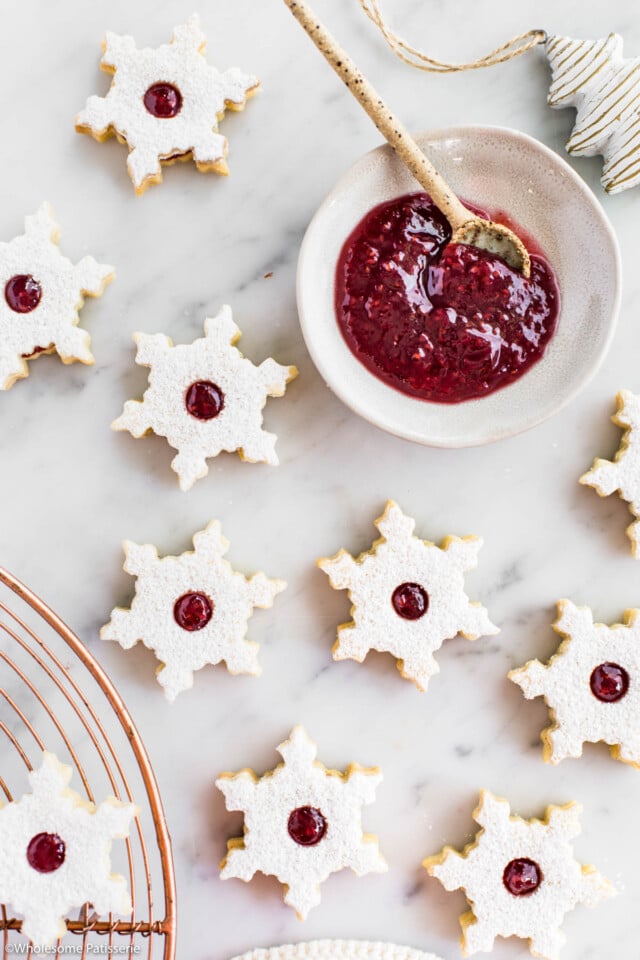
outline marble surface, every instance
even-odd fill
[[[117,278],[101,300],[87,302],[82,321],[92,335],[97,365],[65,367],[52,357],[33,363],[31,377],[0,397],[0,555],[2,563],[37,591],[73,626],[111,675],[133,713],[155,765],[173,839],[179,895],[179,958],[223,960],[249,948],[318,937],[389,939],[457,959],[462,894],[447,894],[419,867],[422,857],[469,838],[479,787],[507,796],[522,815],[539,815],[547,803],[579,799],[585,806],[583,834],[575,842],[580,859],[595,864],[619,886],[621,896],[592,912],[579,908],[566,920],[566,960],[636,955],[640,773],[613,761],[604,747],[588,747],[582,760],[544,766],[538,736],[547,716],[542,701],[526,702],[504,674],[531,656],[547,657],[557,644],[550,626],[558,597],[593,606],[598,619],[613,620],[640,601],[640,565],[630,555],[627,508],[615,498],[602,500],[576,482],[594,456],[614,453],[620,433],[609,421],[618,387],[637,389],[639,276],[635,263],[640,192],[607,199],[599,192],[599,160],[576,161],[574,166],[599,195],[619,234],[626,273],[622,318],[610,356],[586,392],[558,417],[529,433],[487,448],[453,451],[425,449],[385,435],[350,413],[325,387],[308,358],[298,327],[295,304],[295,259],[306,225],[331,184],[358,156],[378,143],[377,133],[331,74],[278,0],[205,4],[201,12],[212,61],[258,73],[264,92],[222,128],[231,140],[230,179],[203,176],[186,163],[166,170],[164,183],[136,199],[125,169],[126,150],[114,141],[101,145],[74,132],[73,117],[90,93],[107,91],[108,79],[98,71],[99,44],[105,29],[133,33],[140,43],[157,44],[192,10],[179,0],[96,0],[92,3],[7,0],[0,43],[4,96],[0,118],[3,188],[0,234],[9,239],[44,198],[52,202],[63,227],[63,250],[75,259],[88,252],[117,266]],[[382,766],[385,779],[364,822],[377,835],[391,867],[387,876],[336,875],[325,884],[322,903],[302,926],[283,904],[276,880],[219,881],[217,865],[228,837],[239,832],[241,816],[227,814],[212,781],[220,771],[248,766],[264,771],[276,761],[275,747],[298,721],[306,724],[326,764],[342,768],[352,760]],[[449,640],[438,656],[442,671],[425,696],[399,677],[391,657],[371,654],[364,665],[331,662],[330,647],[349,606],[344,594],[332,592],[313,560],[344,546],[355,552],[371,544],[374,520],[390,496],[416,517],[424,537],[477,533],[486,538],[479,569],[467,578],[471,596],[484,602],[502,634],[475,642]],[[268,403],[267,425],[279,434],[280,467],[253,466],[223,455],[188,495],[179,492],[165,441],[109,432],[125,399],[141,395],[147,377],[133,362],[132,330],[163,331],[179,343],[199,336],[204,318],[226,301],[233,305],[245,352],[257,361],[270,354],[301,369],[286,398]],[[262,645],[262,679],[231,677],[220,667],[198,673],[194,689],[169,707],[154,679],[154,656],[142,648],[127,653],[96,638],[112,607],[131,598],[132,580],[121,572],[123,538],[156,543],[162,552],[179,553],[212,517],[221,519],[236,567],[286,578],[290,585],[271,611],[256,611],[250,635]],[[320,11],[413,129],[471,122],[502,124],[524,130],[561,152],[575,115],[547,109],[548,70],[540,51],[494,70],[450,77],[426,77],[396,63],[364,18],[355,0],[316,0]],[[399,0],[391,6],[399,26],[443,56],[471,56],[530,26],[589,38],[621,31],[631,55],[640,49],[640,24],[625,0],[604,4],[459,0]],[[528,957],[524,943],[498,942],[495,960]]]

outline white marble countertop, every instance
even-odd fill
[[[304,228],[329,187],[353,160],[378,143],[378,135],[277,0],[214,2],[200,7],[212,62],[256,72],[264,92],[222,127],[231,140],[230,178],[199,175],[190,163],[168,168],[163,184],[136,199],[125,169],[126,150],[114,141],[101,145],[74,132],[73,117],[90,93],[107,91],[108,79],[98,71],[99,44],[106,29],[133,33],[140,44],[157,44],[193,10],[179,0],[95,0],[91,3],[8,0],[0,39],[3,91],[0,119],[3,189],[0,235],[9,240],[43,199],[51,200],[63,228],[63,251],[77,259],[86,252],[116,265],[117,278],[101,300],[87,302],[82,321],[92,336],[97,365],[66,367],[51,357],[33,364],[31,376],[0,398],[0,561],[50,603],[83,638],[117,684],[139,727],[157,772],[173,839],[179,895],[179,959],[223,960],[249,948],[322,937],[384,939],[432,950],[448,960],[460,957],[458,919],[465,900],[428,879],[419,862],[447,842],[460,846],[469,836],[479,787],[507,796],[521,815],[540,815],[546,803],[578,799],[586,805],[578,858],[595,864],[621,888],[621,896],[592,912],[580,907],[566,919],[566,960],[637,956],[639,887],[637,830],[640,773],[612,760],[604,747],[588,747],[582,760],[544,766],[538,736],[547,716],[542,700],[529,704],[505,677],[508,668],[556,649],[551,624],[557,599],[567,595],[609,622],[640,601],[640,566],[629,553],[627,508],[614,497],[605,501],[576,483],[595,455],[612,455],[620,434],[609,422],[618,387],[637,389],[639,274],[635,264],[640,191],[606,199],[599,188],[600,160],[573,163],[602,200],[619,234],[626,271],[623,309],[616,341],[596,380],[566,411],[528,434],[485,448],[456,451],[426,449],[392,438],[352,415],[326,388],[306,355],[295,313],[295,263]],[[276,880],[219,881],[217,864],[242,817],[227,814],[212,781],[220,770],[272,767],[275,747],[298,721],[306,725],[327,765],[343,768],[352,760],[382,766],[385,779],[364,823],[378,835],[391,869],[386,876],[335,875],[323,887],[323,900],[303,926],[283,904]],[[479,569],[467,578],[471,597],[484,601],[502,634],[475,642],[449,640],[438,656],[442,671],[424,696],[400,677],[390,656],[370,655],[365,665],[331,662],[335,626],[347,617],[346,595],[333,592],[313,561],[344,546],[356,553],[371,544],[374,520],[389,496],[400,502],[426,538],[477,532],[485,538]],[[267,425],[279,434],[280,468],[249,465],[225,454],[188,495],[178,490],[168,445],[157,437],[138,441],[108,429],[127,398],[141,395],[147,373],[134,365],[131,331],[167,332],[177,343],[199,336],[204,316],[232,303],[246,353],[257,361],[270,354],[301,369],[286,398],[268,404]],[[154,679],[154,656],[143,648],[127,653],[96,638],[112,607],[131,598],[133,581],[122,572],[121,540],[156,543],[162,553],[179,553],[212,517],[221,519],[235,567],[286,578],[290,585],[271,611],[256,612],[250,635],[262,644],[262,679],[230,677],[223,668],[206,668],[171,708]],[[548,70],[540,50],[491,71],[448,77],[424,76],[397,63],[352,0],[317,0],[318,9],[414,130],[474,121],[514,126],[561,152],[575,114],[547,108]],[[624,35],[629,54],[640,53],[640,26],[628,3],[462,0],[454,6],[441,0],[386,0],[402,30],[443,56],[471,56],[530,26],[594,39],[615,29]],[[495,945],[496,960],[528,957],[527,945],[513,940]]]

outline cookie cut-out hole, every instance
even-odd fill
[[[429,605],[429,596],[426,590],[419,584],[411,582],[406,582],[399,585],[394,591],[392,595],[392,604],[395,611],[400,617],[410,620],[416,620],[421,618],[427,612]]]
[[[57,834],[41,833],[32,838],[28,845],[26,854],[29,865],[35,870],[40,873],[46,874],[54,872],[62,866],[65,860],[66,852],[66,844]]]
[[[288,833],[297,844],[304,846],[313,846],[317,844],[324,838],[327,828],[327,822],[321,811],[314,807],[306,806],[295,809],[290,815],[288,821]]]
[[[590,685],[593,695],[602,702],[609,703],[615,703],[622,699],[628,691],[630,680],[629,675],[625,669],[619,665],[611,662],[605,662],[596,667],[590,676]]]
[[[185,397],[185,405],[188,412],[197,419],[207,421],[215,418],[222,412],[225,402],[225,396],[222,390],[214,383],[210,381],[196,381],[188,387]]]
[[[186,631],[193,632],[203,629],[211,620],[213,613],[213,604],[206,595],[196,592],[191,592],[183,595],[174,603],[174,617],[179,626]]]
[[[161,119],[170,119],[176,116],[180,111],[182,107],[183,101],[182,95],[178,88],[171,84],[164,82],[158,82],[149,87],[146,91],[143,97],[143,102],[146,109],[152,116]]]
[[[42,295],[42,289],[38,281],[31,274],[21,274],[10,277],[5,287],[5,300],[12,311],[23,314],[31,312],[39,305]]]
[[[542,872],[538,864],[527,858],[519,858],[511,861],[506,867],[503,874],[503,883],[508,892],[517,898],[530,895],[538,889],[543,879]]]

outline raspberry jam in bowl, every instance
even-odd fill
[[[418,142],[466,204],[519,232],[533,259],[529,280],[514,272],[499,258],[477,248],[449,243],[451,232],[447,221],[387,146],[370,152],[347,172],[320,207],[305,236],[298,267],[298,302],[303,333],[311,355],[326,383],[352,410],[389,432],[424,444],[457,447],[486,443],[524,431],[559,411],[588,382],[604,357],[615,328],[620,294],[620,259],[615,235],[593,194],[562,158],[526,135],[502,128],[464,127],[418,135]]]
[[[513,382],[541,358],[556,327],[560,303],[555,271],[544,257],[533,253],[531,239],[523,237],[531,255],[531,275],[527,279],[496,256],[472,246],[451,243],[451,227],[427,194],[417,192],[387,201],[369,212],[346,240],[337,265],[335,285],[335,313],[343,335],[354,355],[384,382],[411,396],[442,403],[455,403],[481,397]],[[484,219],[500,222],[500,214],[475,208]]]

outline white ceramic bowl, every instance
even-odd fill
[[[362,217],[379,203],[419,189],[412,176],[388,146],[379,147],[356,162],[331,191],[310,223],[300,252],[297,282],[298,304],[305,341],[318,370],[335,393],[355,412],[388,432],[413,441],[434,446],[459,447],[487,443],[524,431],[556,413],[586,385],[604,358],[614,332],[620,302],[621,268],[617,239],[598,201],[580,178],[562,158],[528,135],[499,127],[467,126],[421,133],[416,140],[459,195],[482,206],[505,210],[537,241],[557,272],[561,295],[559,324],[543,358],[514,383],[481,399],[454,404],[439,404],[413,398],[386,385],[355,358],[339,330],[334,311],[334,276],[343,243]]]

